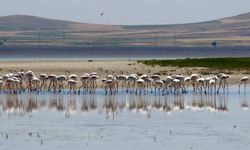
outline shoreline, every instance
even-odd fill
[[[97,72],[100,76],[100,80],[105,77],[109,74],[125,74],[127,75],[135,73],[142,74],[160,74],[163,79],[169,75],[174,75],[181,74],[179,75],[189,76],[195,73],[200,74],[204,77],[207,77],[216,73],[208,74],[208,68],[196,67],[184,67],[180,68],[178,67],[162,66],[164,67],[158,66],[153,66],[155,67],[145,65],[136,61],[120,60],[96,60],[92,61],[82,60],[81,61],[77,60],[49,60],[45,61],[43,60],[13,61],[6,61],[0,60],[0,76],[7,74],[9,70],[15,70],[20,71],[21,69],[28,70],[32,70],[35,74],[37,76],[42,73],[49,74],[63,75],[61,74],[69,75],[65,72],[69,71],[71,75],[72,74],[77,74],[79,82],[79,77],[85,73]],[[214,72],[219,73],[223,72],[230,75],[230,79],[228,81],[230,85],[238,84],[241,77],[250,75],[250,72],[246,70],[237,71],[229,70],[213,70]],[[101,81],[98,81],[99,88]]]

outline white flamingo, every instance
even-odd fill
[[[214,91],[216,91],[216,85],[217,77],[215,76],[211,76],[213,77],[209,77],[205,78],[204,83],[204,90],[205,88],[204,92],[205,94],[209,93],[213,93],[212,92],[214,88]]]
[[[36,91],[40,89],[40,80],[36,77],[34,76],[31,81],[31,88],[32,86],[31,91]]]
[[[107,95],[109,90],[110,94],[111,95],[116,92],[115,88],[117,88],[115,86],[117,82],[115,78],[112,79],[108,78],[104,81],[104,85],[105,95]]]
[[[145,82],[144,80],[140,78],[141,79],[136,80],[136,94],[139,93],[139,95],[143,95],[142,94],[143,91],[145,95],[145,84],[144,86]]]
[[[76,81],[77,79],[77,75],[76,74],[72,74],[68,76],[69,81],[70,80],[72,80]]]
[[[82,87],[83,89],[83,93],[87,93],[88,92],[89,84],[90,74],[88,73],[84,73],[80,78],[80,79],[82,83],[82,84],[79,88],[78,92],[80,95],[80,91]]]
[[[91,73],[89,78],[90,84],[90,91],[91,93],[95,93],[97,88],[97,80],[99,77],[97,73],[95,72],[93,73]]]
[[[10,93],[12,93],[12,84],[14,80],[12,78],[8,78],[5,82],[5,86],[4,84],[5,89],[4,87],[5,92]]]
[[[223,93],[225,93],[225,91],[226,87],[228,92],[228,84],[227,79],[231,78],[230,77],[230,76],[223,73],[218,74],[217,76],[219,79],[219,86],[217,90],[217,94],[218,94],[221,87],[223,87]]]
[[[152,84],[154,80],[150,77],[148,75],[144,74],[145,75],[140,76],[140,79],[143,79],[145,83],[146,89],[147,92],[149,87],[151,90],[151,94],[153,92],[152,85]]]
[[[56,77],[58,77],[54,74],[49,74],[47,78],[48,78],[49,82],[48,89],[48,91],[51,91],[52,87],[55,93],[56,91],[57,85],[57,81]]]
[[[181,89],[182,93],[186,93],[187,91],[185,85],[185,77],[181,75],[173,75],[172,78],[177,79],[179,80],[181,85]]]
[[[31,81],[35,75],[30,69],[29,71],[25,72],[24,75],[24,79],[26,82],[27,87],[29,91],[32,91],[32,85]]]
[[[131,92],[130,93],[134,92],[135,86],[136,81],[138,78],[137,74],[132,74],[128,76],[127,79],[127,92]]]
[[[186,91],[188,91],[189,85],[191,81],[191,77],[185,77],[184,80],[184,82],[186,86]]]
[[[193,92],[196,92],[197,90],[197,86],[198,82],[197,84],[197,79],[201,77],[201,76],[197,74],[193,74],[189,77],[191,78],[191,82],[193,87]]]
[[[158,89],[160,95],[162,89],[162,95],[164,95],[164,82],[161,80],[156,80],[156,82],[155,80],[153,85],[155,88],[155,95],[156,93],[156,89]]]
[[[43,73],[44,74],[40,74],[39,76],[40,82],[41,80],[40,90],[44,90],[45,91],[47,87],[47,79],[48,79],[47,75]]]
[[[176,79],[173,79],[172,81],[172,85],[174,89],[174,93],[180,93],[181,85],[181,84],[180,80]]]
[[[198,78],[197,81],[197,89],[199,89],[201,93],[202,93],[202,92],[205,87],[205,79],[203,78]]]
[[[211,94],[214,88],[214,91],[216,91],[216,86],[215,88],[216,84],[216,80],[214,79],[210,79],[208,85],[208,93],[210,91]]]
[[[60,75],[56,77],[57,82],[58,92],[62,92],[60,91],[64,90],[64,82],[68,81],[67,80],[67,76],[65,75]]]
[[[19,79],[16,77],[12,77],[13,81],[12,82],[12,89],[15,95],[16,94],[18,93],[20,89],[20,84],[19,86],[20,82]]]
[[[68,79],[69,93],[73,93],[71,92],[76,93],[76,89],[77,81],[70,79],[69,81]]]
[[[165,80],[164,79],[165,87],[166,91],[167,89],[167,93],[171,93],[170,92],[172,93],[173,83],[174,78],[170,77],[172,76],[167,76]]]
[[[125,75],[119,75],[116,77],[118,82],[117,83],[117,91],[118,89],[119,84],[121,81],[121,86],[122,90],[123,90],[127,80],[127,76]]]
[[[249,79],[249,77],[245,76],[240,79],[239,90],[239,94],[240,92],[240,88],[243,83],[244,85],[244,92],[246,92],[246,86]]]

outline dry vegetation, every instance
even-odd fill
[[[137,26],[121,26],[103,25],[80,23],[47,19],[29,16],[16,16],[0,17],[0,39],[7,39],[6,44],[32,44],[65,45],[129,45],[152,46],[211,46],[211,42],[217,41],[219,45],[228,46],[233,45],[246,46],[250,46],[250,13],[208,22],[188,24],[176,25],[159,25]]]

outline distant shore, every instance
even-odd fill
[[[202,67],[185,67],[153,66],[148,66],[142,63],[138,63],[137,60],[164,59],[186,58],[231,57],[250,57],[250,47],[243,47],[239,46],[231,47],[186,47],[162,47],[125,46],[29,46],[25,45],[19,46],[8,46],[0,46],[0,75],[4,75],[10,70],[19,70],[23,69],[28,70],[32,70],[37,76],[42,73],[50,74],[52,73],[58,75],[65,74],[66,70],[79,76],[85,73],[98,72],[101,78],[105,77],[108,74],[130,74],[134,73],[145,74],[153,74],[155,73],[160,74],[163,78],[169,75],[180,74],[185,76],[189,76],[193,73],[199,73],[205,77],[210,75],[211,69]],[[223,72],[231,75],[230,84],[238,84],[241,77],[250,75],[249,69],[235,70],[225,69],[221,69],[213,70],[212,74]]]
[[[164,59],[187,58],[194,58],[217,57],[250,57],[250,47],[246,46],[229,46],[207,47],[178,47],[156,46],[90,46],[54,46],[38,45],[34,46],[30,45],[4,45],[0,47],[0,60],[65,60],[87,60],[91,59],[98,60],[125,60],[134,59],[138,60],[145,59]]]

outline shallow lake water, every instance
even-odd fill
[[[212,47],[208,46],[194,47],[175,47],[141,46],[71,46],[67,47],[63,46],[0,46],[0,60],[6,61],[21,60],[25,61],[30,60],[36,61],[40,60],[44,61],[45,60],[127,60],[131,59],[135,60],[139,59],[164,59],[189,58],[226,57],[250,57],[250,48],[242,46],[224,46]]]
[[[250,149],[250,113],[248,109],[250,101],[250,89],[245,93],[238,94],[237,86],[231,86],[228,93],[215,95],[213,94],[195,94],[189,91],[187,94],[167,95],[151,94],[141,95],[129,94],[120,91],[117,95],[105,95],[103,89],[98,89],[95,95],[91,94],[83,95],[63,93],[59,94],[47,93],[24,93],[16,95],[0,94],[0,149],[24,149],[28,150],[37,149],[58,149],[62,150],[71,149],[141,149],[145,150],[150,149],[226,149],[230,150],[241,149]]]

